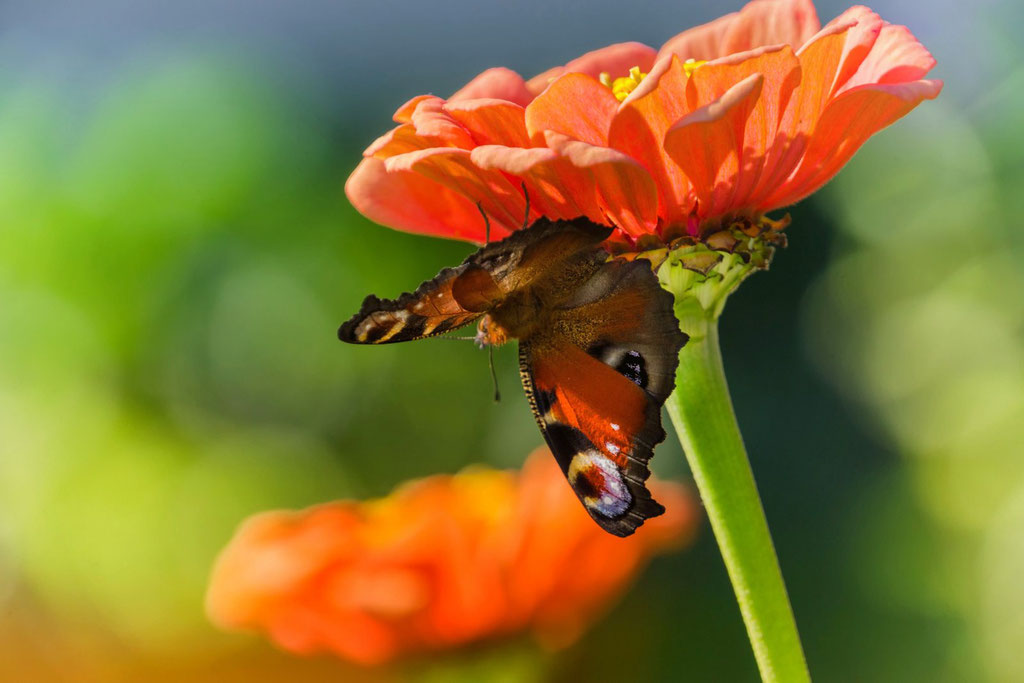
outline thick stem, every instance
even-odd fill
[[[681,352],[675,390],[666,404],[688,459],[732,583],[763,680],[767,682],[798,683],[810,680],[794,618],[756,486],[736,420],[726,382],[718,341],[717,321],[705,319],[698,324],[685,326],[692,337]]]

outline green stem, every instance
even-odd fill
[[[665,403],[685,451],[734,588],[762,678],[765,682],[799,683],[810,680],[795,622],[763,510],[732,406],[726,382],[718,341],[717,321],[705,318],[698,325],[685,325],[692,338],[681,351],[675,391]]]

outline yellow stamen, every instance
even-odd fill
[[[687,76],[691,76],[695,70],[701,66],[706,63],[706,60],[697,60],[690,58],[683,63],[683,67]]]
[[[635,66],[629,70],[628,76],[617,78],[613,80],[608,72],[602,72],[599,76],[599,81],[605,86],[611,89],[616,98],[621,102],[633,91],[648,74],[641,71],[639,67]],[[694,71],[707,61],[690,58],[683,63],[683,67],[687,76],[691,76]]]
[[[621,102],[635,89],[647,74],[640,71],[639,67],[634,66],[629,71],[629,75],[612,80],[609,73],[605,72],[600,74],[599,79],[602,84],[610,88],[617,99]]]

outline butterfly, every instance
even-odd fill
[[[679,351],[689,338],[681,331],[673,311],[673,296],[661,287],[649,261],[610,259],[602,244],[613,230],[583,218],[554,221],[543,218],[501,240],[484,246],[455,268],[447,268],[412,292],[387,300],[368,295],[358,313],[342,325],[337,334],[342,341],[360,344],[384,344],[431,337],[478,321],[477,341],[484,345],[497,345],[518,338],[521,381],[538,426],[567,480],[589,514],[603,529],[618,536],[628,536],[647,519],[664,513],[664,507],[653,499],[645,483],[650,475],[648,464],[655,446],[666,438],[661,422],[661,407],[673,389]]]

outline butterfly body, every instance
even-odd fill
[[[455,268],[446,269],[411,293],[390,301],[368,296],[359,312],[339,328],[339,338],[352,343],[388,343],[432,336],[479,320],[477,339],[482,345],[498,345],[518,338],[520,366],[524,389],[542,433],[577,496],[594,519],[609,532],[622,536],[631,534],[646,519],[665,511],[652,497],[644,484],[650,473],[647,465],[655,445],[665,438],[659,410],[673,388],[678,353],[687,338],[679,329],[672,310],[672,296],[661,288],[647,260],[610,260],[601,245],[611,230],[582,219],[559,221],[542,220],[476,252]]]

